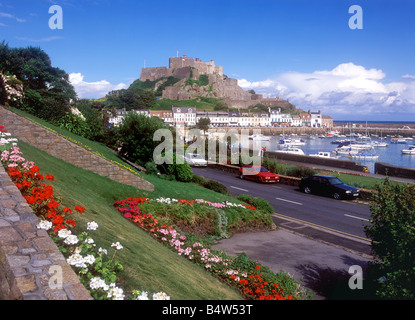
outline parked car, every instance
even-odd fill
[[[201,155],[193,153],[186,153],[184,157],[185,161],[190,164],[188,165],[195,166],[207,166],[207,162]]]
[[[246,179],[253,180],[258,182],[267,183],[274,183],[279,182],[280,178],[277,174],[270,172],[269,170],[262,166],[254,166],[248,165],[250,166],[244,166],[239,168],[239,177],[242,179]]]
[[[313,193],[332,197],[336,199],[351,199],[359,197],[360,193],[359,189],[345,184],[338,178],[333,176],[319,175],[314,175],[302,178],[299,185],[300,190],[307,194]]]

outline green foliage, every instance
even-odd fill
[[[208,75],[200,75],[197,81],[192,79],[193,75],[193,70],[191,70],[188,80],[186,82],[187,85],[191,85],[195,84],[198,86],[208,86],[209,84],[209,79]]]
[[[237,199],[241,201],[245,202],[250,205],[255,207],[257,209],[261,210],[270,214],[274,214],[274,208],[270,205],[268,201],[262,198],[258,197],[253,197],[255,196],[240,194],[242,195],[237,196]]]
[[[145,164],[146,174],[156,175],[160,172],[159,171],[155,162],[154,161],[150,161]]]
[[[155,107],[156,101],[156,95],[158,95],[158,91],[154,91],[154,88],[157,81],[151,81],[147,80],[143,82],[138,79],[125,89],[110,91],[106,96],[105,103],[104,101],[105,106],[114,108],[115,109],[124,109],[128,110],[137,109],[151,109]],[[175,81],[173,77],[170,77],[173,79],[167,80],[168,84]]]
[[[193,175],[191,182],[201,185],[203,187],[211,190],[224,195],[229,195],[229,193],[225,185],[217,181],[208,179],[201,176],[195,175]]]
[[[81,117],[71,113],[67,113],[64,117],[60,118],[56,123],[59,127],[63,128],[73,133],[87,138],[90,137],[90,129],[88,125],[85,120],[84,121]]]
[[[291,167],[286,169],[286,173],[285,174],[292,177],[300,177],[298,178],[310,176],[316,174],[316,172],[314,169],[302,167]]]
[[[391,299],[415,299],[415,257],[414,253],[415,243],[415,189],[413,185],[409,184],[402,185],[392,182],[386,178],[383,183],[376,186],[376,191],[373,195],[373,199],[370,204],[371,213],[370,224],[365,226],[365,233],[372,241],[372,250],[379,259],[380,263],[374,264],[374,270],[382,277],[378,284],[377,295],[382,298]]]
[[[227,189],[226,186],[221,183],[217,181],[208,179],[207,181],[203,183],[203,187],[225,195],[229,194]]]
[[[205,132],[209,129],[210,123],[210,119],[208,118],[200,118],[197,123],[196,126],[196,127]]]
[[[80,100],[76,102],[75,106],[82,114],[85,118],[85,121],[88,127],[89,136],[85,137],[91,140],[101,142],[106,142],[106,137],[110,134],[106,134],[107,124],[106,122],[104,126],[104,120],[107,121],[104,115],[108,115],[108,110],[101,104],[97,102],[94,103],[87,100]]]
[[[182,164],[177,163],[176,159],[176,155],[177,154],[173,153],[173,163],[171,164],[167,164],[166,167],[166,174],[174,177],[176,181],[185,182],[189,182],[192,180],[193,174],[192,170],[190,166],[187,162],[183,161],[185,162]]]
[[[158,86],[157,90],[155,92],[155,96],[159,97],[162,96],[162,93],[165,88],[169,86],[172,86],[179,81],[181,80],[178,78],[172,77],[174,76],[169,76],[162,84]],[[164,80],[163,78],[162,80]]]
[[[169,126],[165,125],[161,120],[155,117],[150,117],[132,112],[125,117],[119,127],[118,134],[119,139],[122,141],[122,145],[120,153],[126,158],[143,165],[153,159],[153,152],[159,143],[158,141],[153,141],[154,133],[159,129],[165,129],[172,130]]]
[[[48,93],[43,89],[38,91],[42,97],[42,104],[34,112],[38,117],[50,122],[53,122],[58,120],[65,116],[66,113],[70,112],[69,104],[62,95],[58,94]]]
[[[0,45],[0,70],[7,74],[11,74],[15,75],[17,79],[23,83],[23,87],[24,99],[22,109],[34,114],[43,119],[48,120],[57,120],[64,116],[69,110],[69,106],[70,100],[74,100],[76,96],[74,89],[69,80],[69,75],[64,71],[58,68],[52,66],[50,58],[44,51],[37,47],[17,48],[9,48],[7,44],[3,41]]]
[[[218,216],[216,224],[217,234],[218,238],[222,239],[229,238],[230,236],[227,232],[228,223],[228,219],[226,214],[224,210],[218,209],[215,210],[218,212]]]

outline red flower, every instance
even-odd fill
[[[53,175],[47,174],[46,173],[45,179],[50,181],[54,181],[55,180]]]
[[[85,210],[86,209],[80,206],[81,205],[76,205],[74,209],[80,213],[81,215]]]

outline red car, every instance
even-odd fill
[[[246,178],[247,179],[253,180],[258,182],[267,183],[274,183],[279,182],[280,178],[278,175],[271,172],[269,170],[262,166],[252,166],[248,166],[240,167],[239,170],[239,177],[242,179]]]

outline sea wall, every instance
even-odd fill
[[[57,247],[46,231],[37,228],[39,220],[9,177],[4,168],[0,164],[0,300],[93,300],[90,295]]]
[[[79,146],[48,130],[24,118],[1,106],[0,107],[0,124],[4,126],[13,136],[24,142],[34,146],[39,149],[44,151],[53,156],[79,167],[96,173],[118,182],[136,187],[142,189],[153,191],[154,187],[151,183],[115,164]]]
[[[415,168],[401,167],[393,165],[386,163],[379,162],[375,163],[375,173],[377,174],[381,174],[387,176],[406,178],[415,179]]]

